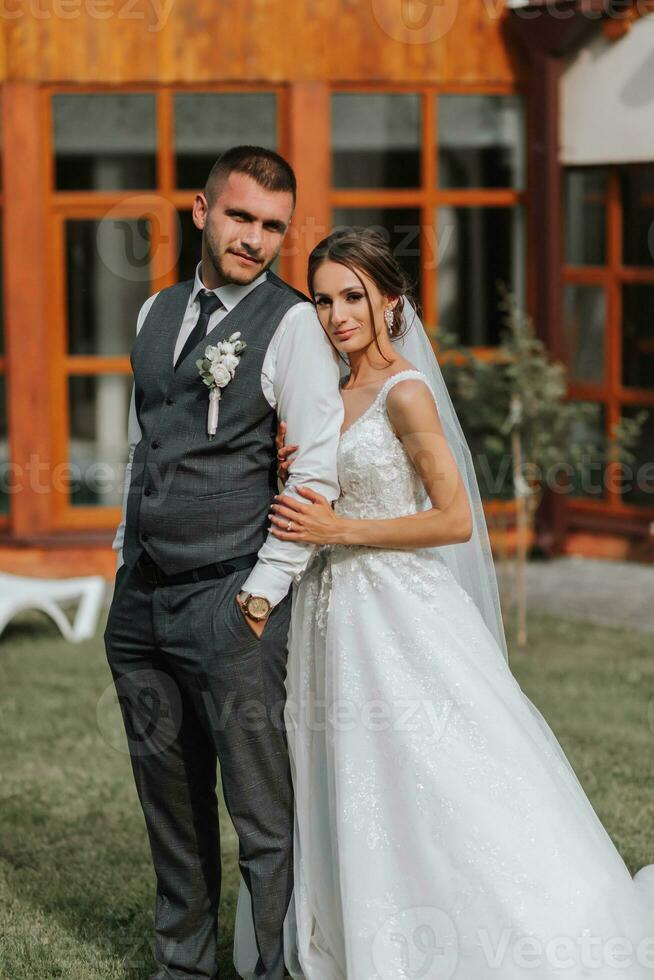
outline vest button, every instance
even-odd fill
[[[149,487],[144,489],[144,495],[149,496],[150,496],[152,492],[151,487],[150,489]]]
[[[143,533],[141,536],[141,540],[146,543],[149,537],[149,536],[147,533]]]
[[[170,405],[174,404],[174,399],[170,397],[166,397],[165,402],[166,405]]]
[[[151,444],[151,448],[156,449],[158,449],[161,445],[159,441],[155,439]]]

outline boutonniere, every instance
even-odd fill
[[[204,383],[209,389],[209,400],[207,430],[210,439],[213,439],[217,429],[219,410],[219,404],[222,393],[222,389],[226,387],[233,378],[240,362],[240,356],[248,344],[240,340],[241,332],[236,332],[225,341],[205,347],[205,357],[196,361],[199,373]]]

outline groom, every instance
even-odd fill
[[[257,976],[280,980],[284,975],[282,928],[292,889],[293,800],[283,716],[291,583],[307,566],[314,547],[267,536],[269,506],[277,490],[275,437],[279,419],[287,422],[287,440],[300,446],[290,470],[289,485],[309,485],[332,500],[339,494],[335,460],[342,417],[338,362],[310,303],[269,270],[280,249],[295,206],[296,180],[286,160],[263,148],[244,146],[229,150],[216,162],[194,203],[193,221],[202,232],[202,254],[194,279],[162,290],[146,302],[140,312],[131,360],[134,375],[123,518],[112,546],[121,553],[104,640],[126,730],[136,788],[144,814],[156,876],[155,957],[159,965],[151,980],[216,980],[217,914],[221,881],[216,775],[218,761],[228,810],[239,839],[239,868],[249,891],[258,951]],[[209,394],[196,365],[208,344],[217,344],[237,331],[246,345],[221,396],[217,432],[212,440],[207,433]]]

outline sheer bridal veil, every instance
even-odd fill
[[[443,431],[465,487],[473,518],[473,533],[468,541],[438,548],[440,555],[461,587],[468,593],[478,608],[486,625],[494,637],[504,657],[508,662],[508,654],[502,618],[497,580],[483,507],[471,453],[449,393],[438,361],[421,320],[408,299],[404,297],[403,313],[405,320],[403,336],[393,341],[395,348],[418,370],[424,374],[433,392]]]

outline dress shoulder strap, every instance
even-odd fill
[[[385,404],[389,392],[398,382],[412,378],[423,381],[427,384],[427,380],[424,374],[416,369],[406,369],[390,376],[382,386],[378,395],[379,401]]]

